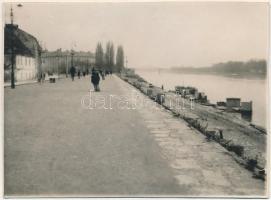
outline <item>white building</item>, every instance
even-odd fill
[[[37,78],[37,72],[38,72],[37,68],[36,59],[32,57],[28,56],[18,55],[16,55],[16,63],[15,61],[16,69],[15,78],[17,81],[21,81],[32,80]]]
[[[10,81],[11,75],[11,61],[12,49],[13,47],[14,61],[14,67],[15,81],[20,82],[20,81],[35,80],[38,76],[40,72],[40,65],[41,57],[40,59],[41,52],[41,48],[36,38],[35,37],[20,29],[19,29],[17,25],[6,24],[5,29],[4,41],[5,41],[4,47],[5,47],[4,53],[5,55],[4,67],[5,75],[4,80],[6,82]]]

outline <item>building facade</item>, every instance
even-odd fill
[[[16,74],[16,80],[28,80],[35,79],[37,75],[37,69],[36,62],[35,58],[29,56],[17,55],[16,56],[16,71],[15,76]]]
[[[49,74],[69,74],[69,69],[70,69],[72,65],[82,72],[88,70],[86,69],[90,70],[93,66],[95,62],[95,58],[92,52],[86,52],[78,51],[80,52],[74,51],[63,51],[59,49],[55,51],[43,51],[41,55],[42,64],[41,67],[42,71]]]
[[[11,77],[12,57],[13,56],[14,71],[15,81],[19,82],[21,81],[34,80],[38,77],[41,70],[41,48],[36,38],[28,33],[18,28],[18,25],[10,24],[5,24],[4,41],[4,81],[6,82],[10,81]]]

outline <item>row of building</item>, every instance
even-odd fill
[[[61,48],[55,51],[51,51],[43,50],[40,45],[38,41],[35,37],[19,28],[18,25],[12,24],[6,24],[4,31],[4,81],[8,83],[11,79],[12,57],[13,55],[13,61],[15,81],[19,82],[22,81],[34,80],[38,78],[42,73],[49,74],[68,74],[71,64],[82,71],[92,68],[91,67],[95,63],[95,59],[93,53],[89,52],[62,51]]]
[[[68,74],[69,70],[72,65],[82,72],[87,70],[88,68],[89,72],[91,68],[95,62],[95,60],[94,55],[90,52],[86,52],[78,51],[80,52],[71,51],[65,50],[67,51],[61,51],[63,50],[59,49],[55,51],[46,51],[48,50],[43,51],[41,55],[41,59],[42,71],[51,74]]]

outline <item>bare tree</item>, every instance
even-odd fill
[[[96,48],[95,57],[95,65],[101,69],[105,68],[104,67],[104,54],[103,50],[102,45],[99,41]]]
[[[117,49],[116,60],[116,71],[119,72],[124,68],[124,53],[123,48],[120,44],[120,47],[119,45]]]
[[[114,46],[112,42],[107,42],[106,46],[105,61],[105,65],[107,70],[111,71],[115,71],[114,68]]]

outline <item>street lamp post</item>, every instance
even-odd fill
[[[71,67],[72,69],[74,62],[73,64],[74,60],[73,59],[74,55],[74,51],[72,49],[71,51]]]
[[[15,88],[15,84],[14,69],[14,38],[15,40],[14,35],[13,20],[14,15],[13,14],[13,9],[11,4],[10,14],[11,22],[11,88],[13,89]]]
[[[74,48],[76,45],[77,44],[73,41],[71,44],[71,67],[75,66],[74,65],[74,54],[75,56]]]
[[[12,31],[11,46],[11,88],[14,89],[15,87],[15,81],[14,66],[15,63],[14,60],[15,62],[14,57],[15,57],[14,54],[14,37],[13,33],[14,35],[13,30],[14,32],[13,27],[12,25]]]
[[[65,61],[66,67],[66,79],[68,76],[68,56],[66,54],[66,63]]]
[[[14,34],[14,30],[15,32],[13,24],[14,20],[14,17],[12,5],[11,3],[10,13],[11,27],[11,88],[14,89],[15,87],[15,75],[14,71],[15,59],[15,54],[14,49],[15,51],[14,42],[15,39]],[[22,4],[18,4],[17,7],[22,7]]]
[[[59,53],[57,53],[57,68],[58,80],[59,78]]]

